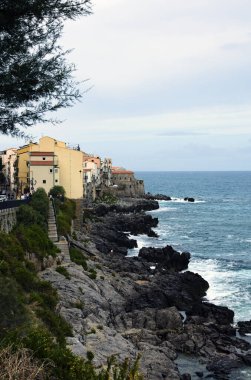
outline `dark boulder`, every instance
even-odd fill
[[[193,307],[189,313],[189,314],[193,315],[197,315],[203,317],[208,320],[219,325],[228,325],[232,323],[233,323],[234,313],[233,311],[226,307],[222,306],[215,305],[207,302],[203,302],[205,303],[194,304]]]
[[[243,336],[248,333],[251,333],[251,320],[249,321],[242,321],[238,322],[238,326],[240,335],[244,335]]]
[[[144,247],[140,249],[139,253],[139,257],[146,261],[157,264],[158,269],[164,268],[170,270],[181,271],[188,268],[188,264],[190,259],[190,253],[186,252],[180,253],[174,250],[171,246],[167,245],[166,247],[162,248]]]
[[[145,193],[145,198],[149,200],[159,200],[170,201],[173,199],[169,196],[161,194],[157,194],[153,195],[154,194],[147,193],[146,195]]]
[[[195,202],[195,199],[191,197],[186,197],[185,196],[184,201],[192,202]]]

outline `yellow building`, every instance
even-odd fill
[[[19,195],[25,191],[29,186],[29,165],[28,167],[29,161],[29,156],[32,146],[37,146],[37,144],[35,143],[30,143],[28,144],[23,146],[18,149],[17,150],[17,183]]]
[[[63,186],[66,192],[66,197],[73,199],[78,199],[83,197],[83,170],[82,165],[83,157],[83,153],[77,150],[68,148],[66,143],[57,140],[50,137],[41,137],[38,144],[29,144],[27,148],[23,147],[23,152],[19,152],[19,158],[18,162],[19,168],[18,172],[22,174],[26,171],[29,185],[31,190],[35,190],[39,187],[43,187],[47,193],[55,185]]]

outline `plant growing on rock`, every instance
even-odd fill
[[[82,266],[84,270],[88,270],[87,261],[86,263],[86,258],[83,253],[79,250],[75,248],[71,247],[70,250],[70,256],[71,260],[77,264]]]
[[[18,350],[14,350],[12,346],[8,346],[0,349],[0,376],[1,380],[8,380],[12,379],[25,380],[47,380],[50,373],[50,364],[35,359],[31,351],[24,348],[19,348]]]
[[[56,269],[57,272],[63,275],[66,279],[70,280],[71,278],[70,274],[69,273],[66,268],[62,266],[58,266]]]

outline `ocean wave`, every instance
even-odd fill
[[[189,202],[183,198],[176,197],[172,197],[171,200],[167,201],[168,200],[160,200],[158,201],[160,204],[165,203],[165,204],[170,203],[168,204],[173,203],[190,203],[188,204],[197,203],[206,203],[206,201],[205,200],[195,199],[194,202]]]
[[[159,209],[153,210],[150,212],[153,213],[168,212],[176,211],[177,209],[178,208],[171,207],[167,207],[163,206],[165,207],[160,207]]]

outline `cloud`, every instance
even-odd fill
[[[164,131],[157,134],[159,136],[165,136],[170,137],[175,136],[196,136],[207,135],[207,133],[191,131],[181,130],[166,130],[168,131]]]
[[[43,133],[73,144],[80,143],[82,149],[102,155],[108,155],[115,158],[116,162],[132,168],[157,169],[161,166],[164,171],[174,167],[178,170],[212,168],[219,168],[217,160],[213,156],[219,157],[219,151],[223,152],[221,168],[233,167],[248,168],[247,154],[242,151],[250,137],[251,97],[250,0],[157,0],[153,2],[148,0],[95,0],[93,15],[73,22],[67,22],[62,41],[66,49],[74,49],[68,58],[77,65],[77,79],[82,80],[90,78],[88,85],[95,87],[84,96],[83,102],[70,109],[61,110],[58,114],[58,118],[66,121],[60,126],[41,125],[29,130],[39,138]],[[21,145],[22,141],[0,136],[0,149],[14,145]],[[189,165],[185,162],[184,157],[189,158]],[[167,151],[172,153],[172,157],[167,157]],[[233,151],[236,156],[233,163]],[[230,148],[223,148],[227,143]],[[168,138],[172,138],[170,144]]]

